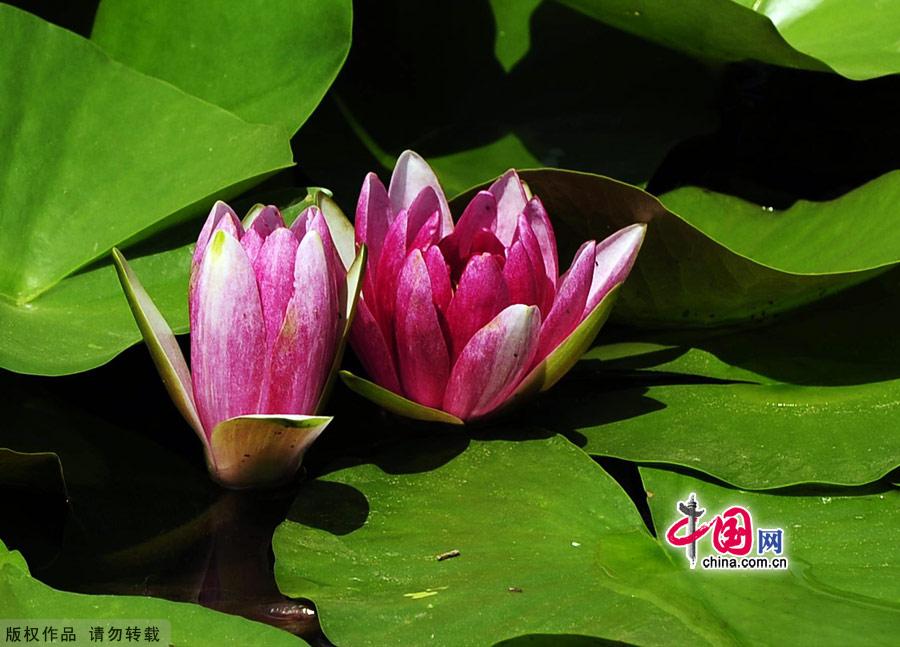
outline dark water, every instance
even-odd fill
[[[3,445],[21,451],[56,451],[62,460],[65,484],[53,463],[34,471],[33,482],[0,487],[4,510],[0,518],[0,535],[10,548],[23,551],[34,576],[57,589],[86,593],[144,595],[201,604],[210,608],[264,622],[297,634],[315,645],[329,645],[320,630],[315,608],[309,601],[288,599],[278,591],[273,574],[272,532],[285,517],[306,474],[305,469],[295,484],[273,491],[233,492],[218,487],[207,478],[199,442],[173,409],[142,346],[131,349],[105,367],[89,373],[64,378],[40,378],[0,374],[3,407],[7,414],[3,427]]]

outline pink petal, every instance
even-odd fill
[[[304,237],[313,218],[314,214],[312,210],[315,207],[307,207],[296,217],[290,228],[299,241]]]
[[[452,356],[457,357],[474,333],[490,321],[510,303],[508,289],[504,280],[502,270],[495,257],[489,253],[471,257],[460,280],[455,294],[447,310],[447,320],[451,336]]]
[[[443,409],[465,420],[484,415],[501,405],[512,392],[532,363],[538,346],[541,316],[537,307],[515,304],[506,308],[473,336],[460,355],[451,372],[445,396]]]
[[[303,210],[294,221],[291,228],[298,240],[302,240],[310,231],[316,231],[319,235],[326,252],[326,256],[330,268],[334,269],[335,282],[339,283],[346,275],[340,255],[334,242],[327,218],[320,208],[316,206],[310,206]]]
[[[204,232],[208,226],[212,227],[206,241],[201,245],[204,235],[203,230],[194,251],[189,281],[189,292],[193,292],[199,273],[200,267],[210,240],[219,231],[224,231],[237,240],[242,241],[244,234],[243,228],[234,211],[223,202],[218,200],[204,226]],[[189,316],[193,321],[194,313],[194,301],[189,299]],[[252,263],[252,259],[247,257]]]
[[[359,197],[356,210],[355,222],[356,242],[367,245],[369,258],[376,262],[370,264],[371,268],[367,274],[374,274],[374,266],[380,258],[383,242],[393,218],[390,199],[384,186],[375,173],[369,173],[365,179]]]
[[[328,242],[331,243],[330,230],[327,229],[327,222],[318,206],[312,205],[304,209],[297,217],[292,224],[290,229],[294,232],[298,240],[302,240],[306,233],[314,228],[317,220],[325,223],[324,227],[328,232]]]
[[[235,212],[225,202],[217,201],[213,206],[201,231],[194,249],[192,260],[192,275],[198,269],[213,234],[220,229],[226,231],[239,241],[243,233],[243,228]]]
[[[414,239],[410,243],[407,248],[408,252],[413,249],[425,250],[439,241],[440,219],[440,213],[435,211],[422,225]],[[407,239],[411,238],[408,232]],[[411,226],[410,222],[407,227]]]
[[[440,210],[441,206],[437,195],[433,187],[427,186],[417,195],[408,209],[407,240],[407,246],[411,248],[413,240],[417,238],[420,231],[426,223],[431,220],[433,214],[438,213],[438,217],[434,219],[436,223],[434,230],[435,233],[439,233],[440,227]]]
[[[280,212],[276,207],[271,205],[265,206],[257,205],[245,218],[243,222],[244,229],[248,232],[254,230],[264,239],[276,229],[285,227],[284,220]]]
[[[450,278],[449,269],[445,261],[440,248],[436,246],[432,246],[425,252],[424,256],[431,280],[432,290],[435,305],[441,312],[445,312],[451,301],[453,294]]]
[[[339,301],[332,285],[332,277],[325,248],[317,231],[309,231],[300,243],[297,250],[293,276],[293,294],[287,306],[283,324],[274,343],[269,368],[265,377],[264,395],[260,413],[279,414],[313,414],[330,368],[337,345]]]
[[[408,218],[406,210],[398,213],[391,225],[385,238],[380,259],[378,259],[376,275],[379,279],[371,281],[371,290],[365,293],[374,297],[370,302],[370,309],[380,324],[387,338],[393,319],[393,313],[396,302],[396,290],[400,272],[407,255],[407,226]]]
[[[646,229],[646,224],[634,224],[619,230],[596,245],[594,269],[591,286],[582,315],[582,319],[586,318],[613,287],[626,279],[636,259],[645,235]]]
[[[334,288],[340,293],[341,287],[345,281],[346,275],[340,256],[334,243],[328,223],[322,211],[317,207],[310,207],[309,209],[311,216],[310,222],[307,226],[307,232],[314,231],[318,233],[322,241],[330,271],[333,278]]]
[[[420,250],[413,250],[405,263],[399,280],[395,318],[398,364],[405,395],[418,403],[431,407],[440,407],[449,374],[450,362],[446,343],[439,322],[432,294],[431,280],[426,263]]]
[[[453,229],[453,225],[450,210],[443,192],[433,171],[424,159],[414,152],[407,150],[402,153],[397,161],[393,172],[388,191],[392,207],[394,213],[410,208],[416,198],[424,188],[431,187],[438,198],[440,207],[442,226],[440,233],[441,237],[448,235]]]
[[[554,270],[548,270],[548,261],[545,257],[543,248],[530,223],[526,214],[520,214],[517,227],[516,239],[523,244],[523,249],[527,254],[533,271],[535,303],[540,309],[545,319],[552,307],[555,296],[557,276]],[[552,267],[556,267],[556,253],[554,248],[551,261]]]
[[[498,239],[507,247],[511,245],[517,225],[518,216],[522,213],[528,201],[523,187],[517,173],[513,170],[509,170],[491,185],[489,190],[497,200],[497,222],[495,232]]]
[[[484,229],[494,229],[497,217],[497,200],[490,191],[479,191],[466,207],[456,226],[452,236],[458,238],[460,242],[459,250],[463,256],[468,255],[471,239],[477,231]]]
[[[365,300],[361,298],[357,304],[356,316],[352,324],[349,341],[355,352],[369,375],[376,383],[385,388],[396,393],[403,393],[394,364],[393,354],[384,336],[380,327]]]
[[[575,328],[582,319],[582,315],[591,285],[596,244],[593,240],[582,245],[576,253],[572,266],[563,278],[552,307],[542,326],[538,357],[542,358],[554,350]]]
[[[481,229],[473,237],[471,243],[471,247],[469,251],[470,256],[478,254],[488,253],[497,256],[501,259],[505,258],[506,248],[491,230],[487,229]]]
[[[265,329],[257,282],[249,260],[240,244],[230,233],[220,230],[212,237],[200,266],[196,283],[190,291],[191,315],[191,364],[195,402],[204,428],[208,433],[222,420],[257,412],[263,372],[265,349]]]
[[[540,248],[547,275],[555,287],[559,273],[559,268],[557,250],[557,244],[554,231],[544,206],[538,197],[533,197],[527,204],[523,213],[535,236]]]
[[[478,231],[495,228],[496,219],[496,199],[489,191],[480,191],[468,204],[451,234],[443,238],[440,242],[443,255],[452,266],[456,266],[461,274],[465,260],[470,254],[472,239]]]
[[[265,238],[259,234],[256,230],[251,229],[245,233],[241,239],[241,244],[247,254],[248,258],[253,265],[264,243]]]
[[[511,303],[519,303],[527,305],[540,305],[537,294],[538,286],[538,279],[528,254],[522,242],[517,240],[509,250],[507,259],[503,269],[503,277],[509,291],[509,298]]]
[[[294,265],[299,243],[295,235],[287,228],[279,228],[266,238],[253,264],[259,287],[266,332],[267,347],[271,349],[282,326],[286,309],[294,290]],[[255,233],[251,228],[245,239]]]

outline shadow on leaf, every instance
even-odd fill
[[[341,483],[325,480],[314,480],[301,485],[297,492],[297,497],[287,514],[287,520],[322,530],[337,535],[346,535],[362,527],[366,521],[369,511],[369,504],[364,494],[354,487]]]

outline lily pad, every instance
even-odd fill
[[[519,174],[544,203],[554,222],[562,259],[569,259],[582,240],[603,238],[622,226],[638,221],[650,224],[642,250],[613,314],[614,320],[649,327],[716,326],[731,323],[759,320],[821,298],[872,277],[900,260],[900,236],[882,226],[900,195],[900,174],[891,173],[830,202],[799,202],[778,215],[734,198],[692,190],[657,198],[639,188],[602,176],[555,169],[538,169]],[[792,228],[814,233],[816,253]],[[870,244],[860,246],[857,232],[847,233],[855,227],[869,235]],[[471,196],[474,189],[453,200],[455,210]],[[667,207],[670,200],[674,206],[689,206],[685,213]],[[735,213],[721,216],[731,208]]]
[[[116,59],[142,72],[167,81],[187,92],[226,109],[248,121],[276,125],[291,134],[303,124],[318,104],[341,68],[350,47],[352,12],[351,0],[250,0],[229,4],[204,2],[200,0],[102,0],[97,13],[90,38]]]
[[[900,463],[900,435],[892,431],[900,414],[900,348],[893,323],[900,314],[900,275],[895,271],[762,329],[633,334],[626,341],[601,345],[588,352],[565,387],[548,395],[543,425],[569,434],[591,453],[642,462],[684,465],[744,488],[767,489],[802,483],[865,484],[881,478]]]
[[[0,223],[6,231],[17,232],[0,240],[0,366],[20,372],[58,374],[95,367],[138,338],[136,328],[125,316],[99,311],[101,302],[120,298],[111,266],[89,267],[90,263],[105,256],[113,245],[133,242],[158,231],[161,226],[205,208],[209,196],[232,196],[250,183],[292,163],[287,140],[279,128],[245,122],[233,114],[114,61],[91,42],[5,4],[0,7],[0,23],[8,41],[0,56],[0,87],[8,100],[0,123],[9,153],[0,164],[0,174],[6,187],[0,198]],[[27,50],[35,54],[23,60],[21,52]],[[158,283],[167,284],[165,274]]]
[[[548,440],[516,442],[471,442],[464,452],[446,462],[458,449],[458,442],[444,439],[404,444],[379,462],[346,469],[316,481],[321,488],[348,489],[356,495],[343,497],[348,507],[361,497],[368,502],[368,517],[360,528],[335,534],[317,528],[335,528],[328,520],[348,513],[335,505],[311,517],[301,488],[296,509],[276,531],[273,541],[278,587],[287,595],[314,599],[326,637],[337,644],[372,645],[408,645],[429,642],[445,645],[483,645],[528,633],[582,633],[647,644],[657,643],[672,616],[627,593],[615,577],[604,571],[603,542],[610,536],[637,550],[656,550],[634,507],[615,482],[579,450],[558,436]],[[417,456],[427,454],[433,462],[440,456],[443,467],[418,473]],[[686,629],[691,638],[700,638],[694,630]],[[475,604],[480,613],[469,613]]]
[[[170,623],[172,643],[185,646],[210,644],[243,646],[250,644],[283,645],[306,645],[304,641],[283,631],[256,622],[206,609],[201,606],[146,597],[126,596],[87,595],[58,591],[31,577],[21,553],[10,551],[0,540],[0,614],[5,618],[40,621],[49,619],[94,621],[105,626],[111,621],[143,619]]]
[[[862,80],[900,72],[900,54],[896,47],[896,25],[900,18],[900,7],[895,3],[850,3],[839,0],[818,0],[814,2],[797,2],[793,0],[687,0],[674,4],[649,0],[561,0],[566,4],[610,25],[700,57],[733,61],[752,59],[783,66],[814,70],[831,70],[852,79]]]
[[[761,639],[751,640],[752,630],[743,636],[746,642],[766,642],[761,631],[780,636],[783,627],[800,638],[803,626],[822,643],[853,642],[862,634],[870,644],[891,644],[890,633],[900,620],[900,546],[892,539],[900,529],[900,491],[883,484],[867,488],[811,491],[804,495],[766,493],[739,491],[677,472],[644,467],[639,470],[648,494],[648,502],[661,544],[668,528],[682,517],[675,506],[694,492],[700,507],[708,511],[699,521],[703,523],[735,504],[750,512],[754,530],[782,528],[782,555],[790,561],[786,572],[688,572],[688,560],[684,558],[684,549],[665,546],[666,551],[675,562],[682,578],[692,578],[700,595],[705,595],[715,610],[727,610],[735,625],[743,625],[762,611],[766,619],[757,630]],[[708,538],[698,541],[698,556],[712,552]],[[809,602],[817,598],[834,610],[833,614]],[[751,558],[759,556],[758,536],[754,536]],[[860,624],[855,626],[848,618],[858,615]],[[657,584],[651,574],[647,585],[652,588]],[[771,550],[766,557],[777,556]]]
[[[715,645],[763,642],[776,635],[785,640],[802,640],[814,633],[821,642],[838,642],[862,631],[872,643],[889,643],[897,621],[896,580],[866,571],[865,582],[874,586],[861,600],[860,586],[841,582],[846,572],[882,558],[878,553],[838,565],[837,537],[850,541],[842,524],[823,524],[823,534],[808,534],[809,547],[797,552],[796,570],[776,574],[708,577],[692,572],[649,534],[633,504],[610,476],[564,439],[471,442],[461,454],[456,442],[438,439],[402,444],[367,463],[337,471],[314,483],[355,494],[344,497],[347,509],[332,505],[313,515],[301,488],[295,509],[274,534],[278,586],[290,596],[310,596],[317,604],[324,633],[337,644],[406,645],[433,642],[445,645],[482,645],[534,634],[593,637],[650,645],[669,644],[675,635],[681,640]],[[363,497],[368,505],[364,520],[347,529],[334,523]],[[802,559],[815,557],[827,587],[808,581]],[[425,452],[443,465],[421,473],[419,457]],[[896,526],[896,513],[884,525],[888,532]],[[878,500],[886,514],[892,502]],[[852,536],[867,531],[861,523]],[[770,519],[781,521],[781,510]]]
[[[892,430],[899,416],[900,380],[870,385],[806,388],[789,385],[723,384],[683,384],[641,387],[592,394],[590,407],[576,407],[574,399],[587,397],[585,392],[568,393],[574,400],[554,399],[553,406],[572,405],[572,411],[561,413],[551,428],[565,430],[590,453],[646,463],[684,465],[748,489],[767,489],[805,483],[856,485],[878,480],[900,464],[900,438]]]
[[[0,298],[0,366],[21,372],[55,375],[75,373],[105,363],[141,338],[112,266],[103,264],[65,279],[37,300],[19,307]],[[159,252],[133,259],[132,266],[145,280],[145,286],[177,334],[187,332],[189,326],[186,300],[192,245],[185,245],[168,251]]]
[[[896,214],[900,203],[900,171],[891,171],[833,200],[821,202],[800,200],[784,210],[751,203],[735,197],[695,187],[685,187],[660,195],[659,199],[667,208],[733,251],[768,267],[797,274],[824,274],[860,272],[896,264],[900,258],[900,240],[886,234],[884,222]]]
[[[496,24],[496,33],[494,51],[496,57],[507,73],[527,54],[530,47],[530,20],[534,12],[540,5],[543,0],[489,0]]]

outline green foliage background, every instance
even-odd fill
[[[507,644],[672,644],[893,644],[900,624],[900,475],[900,344],[895,330],[900,311],[900,76],[900,5],[888,2],[705,0],[465,0],[458,2],[106,0],[0,4],[0,127],[5,153],[0,160],[0,501],[0,617],[168,617],[179,644],[281,644],[302,640],[253,621],[264,620],[320,645]],[[213,199],[291,205],[311,186],[327,186],[349,214],[366,171],[387,175],[398,152],[413,147],[434,165],[458,215],[468,193],[511,167],[517,167],[553,217],[564,267],[578,244],[639,220],[650,226],[638,263],[597,343],[554,390],[489,426],[453,430],[394,419],[338,388],[329,408],[338,418],[307,457],[305,479],[276,493],[224,494],[207,481],[199,449],[157,381],[140,339],[107,257],[112,246],[122,247],[175,331],[187,333],[186,290],[191,244]],[[763,527],[784,527],[789,570],[769,573],[697,573],[661,538],[690,491],[711,511],[744,504]],[[285,596],[312,601],[322,625],[287,617]]]

